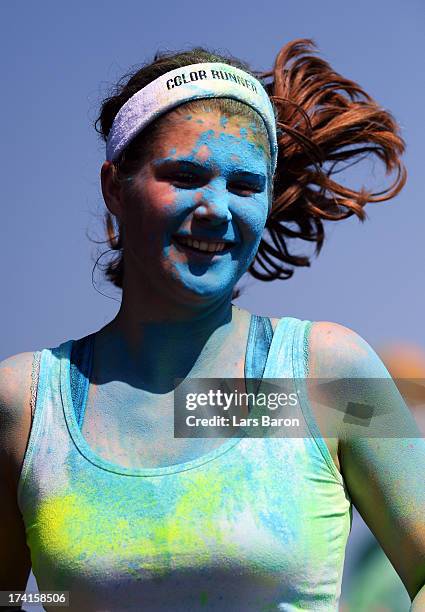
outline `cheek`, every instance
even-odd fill
[[[158,183],[154,185],[148,185],[139,190],[130,197],[126,206],[125,222],[127,235],[132,236],[134,240],[141,242],[142,241],[152,246],[159,241],[165,229],[175,218],[178,213],[178,208],[177,195],[174,189],[165,183]]]
[[[134,250],[148,261],[154,260],[161,263],[161,267],[167,270],[171,276],[178,278],[180,266],[187,264],[186,255],[170,245],[170,236],[179,228],[186,218],[189,210],[193,209],[196,204],[199,194],[188,191],[177,190],[165,182],[159,183],[146,185],[138,193],[131,203],[132,212],[127,219],[129,238]]]
[[[240,208],[238,217],[246,235],[249,241],[257,243],[261,238],[267,218],[268,208],[268,203],[266,198],[258,198],[257,200],[247,205]]]
[[[176,190],[170,185],[165,182],[161,183],[159,182],[152,186],[146,190],[146,196],[143,200],[142,207],[152,215],[159,218],[167,218],[167,216],[174,215],[178,204],[178,200]]]
[[[180,279],[182,275],[182,271],[187,267],[187,260],[185,255],[174,248],[167,246],[164,251],[163,267],[167,274],[172,278],[176,280]]]

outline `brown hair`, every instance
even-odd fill
[[[271,209],[257,254],[249,268],[250,274],[258,279],[268,281],[293,276],[292,266],[309,266],[311,256],[292,254],[288,248],[289,239],[298,238],[315,244],[315,254],[320,253],[325,237],[324,220],[339,221],[355,214],[362,222],[366,217],[363,207],[369,202],[380,202],[394,197],[406,182],[406,171],[400,159],[405,147],[397,124],[389,112],[380,107],[358,84],[337,74],[326,61],[315,56],[315,45],[310,39],[299,39],[286,44],[277,55],[273,70],[260,74],[239,60],[198,47],[179,53],[157,53],[153,61],[120,80],[111,96],[103,102],[95,127],[105,141],[118,111],[131,96],[156,78],[173,69],[201,62],[222,62],[242,69],[259,79],[263,84],[276,110],[279,149],[277,169],[274,176]],[[336,174],[370,155],[375,155],[383,164],[387,175],[394,174],[395,180],[384,190],[374,193],[364,188],[357,190],[345,186],[334,178]],[[115,164],[117,180],[123,180],[132,174],[150,152],[154,142],[166,125],[167,114],[148,126],[130,143]],[[202,107],[217,108],[224,116],[243,115],[256,122],[260,135],[267,141],[264,125],[259,115],[248,106],[236,100],[220,98],[207,100],[195,100],[184,104],[184,111]],[[106,265],[105,275],[114,285],[121,288],[124,274],[122,250],[123,246],[122,227],[115,228],[112,214],[105,212],[105,223],[110,249],[118,252],[118,256]]]

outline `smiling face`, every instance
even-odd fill
[[[151,156],[124,186],[122,196],[120,219],[124,232],[125,283],[141,283],[152,290],[162,292],[181,300],[210,301],[231,294],[234,286],[247,269],[255,256],[268,215],[270,183],[270,160],[263,134],[247,119],[240,117],[225,118],[217,111],[189,113],[185,114],[181,110],[167,116],[167,123],[153,147]]]

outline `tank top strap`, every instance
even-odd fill
[[[309,355],[309,341],[311,329],[313,323],[309,321],[299,321],[299,323],[294,331],[293,352],[294,358],[294,376],[297,381],[299,401],[301,409],[312,439],[317,446],[330,471],[335,477],[340,484],[343,484],[343,477],[336,467],[329,450],[320,430],[313,412],[309,396],[307,387]]]
[[[306,325],[311,323],[308,321],[302,321],[293,317],[285,317],[280,319],[276,327],[271,344],[265,369],[264,368],[263,376],[270,379],[277,378],[295,378],[294,367],[299,371],[303,370],[305,353],[303,349],[300,353],[298,344],[295,340],[303,335]]]
[[[31,417],[31,421],[33,420],[36,403],[37,395],[37,390],[39,378],[40,364],[41,359],[42,351],[38,350],[33,353],[31,376],[30,397]]]
[[[80,339],[73,341],[70,362],[70,380],[72,404],[74,407],[76,420],[81,431],[84,418],[84,413],[86,405],[90,380],[92,372],[93,358],[94,332]]]
[[[309,372],[309,339],[313,322],[306,320],[302,320],[291,317],[287,317],[280,320],[276,328],[270,350],[266,368],[264,374],[264,378],[293,378],[296,382],[299,405],[309,433],[309,439],[316,448],[330,471],[339,483],[343,484],[343,477],[336,467],[329,450],[318,426],[309,398],[307,387],[307,380]]]
[[[269,351],[273,336],[273,330],[271,322],[268,317],[252,314],[250,324],[246,350],[244,371],[245,379],[261,379],[264,371]]]
[[[51,435],[62,438],[67,442],[66,424],[62,411],[58,409],[60,405],[60,377],[62,356],[71,341],[67,341],[54,348],[47,348],[34,352],[31,379],[31,404],[32,420],[27,447],[23,462],[18,485],[18,503],[21,503],[22,490],[32,463],[33,454],[44,457],[49,453],[49,439]]]

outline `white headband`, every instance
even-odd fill
[[[273,107],[266,91],[259,81],[244,71],[230,65],[221,63],[199,63],[172,70],[159,77],[137,92],[121,107],[114,120],[106,144],[106,160],[115,161],[133,138],[148,124],[172,108],[192,99],[219,98],[231,98],[242,101],[253,108],[262,117],[268,132],[271,152],[272,174],[276,170],[277,156],[276,120]]]

